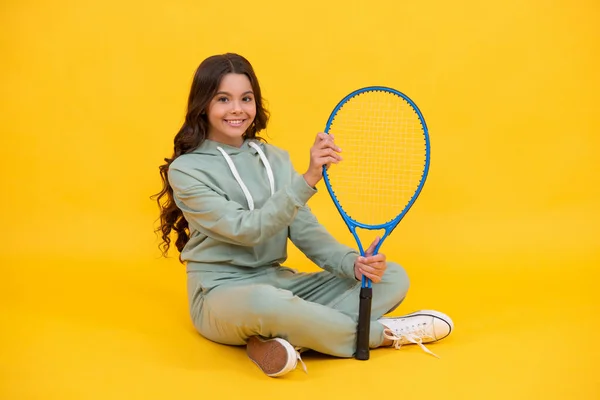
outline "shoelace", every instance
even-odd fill
[[[396,349],[400,349],[402,345],[403,340],[407,341],[411,343],[419,345],[423,351],[436,357],[437,358],[441,358],[430,350],[422,343],[424,338],[430,337],[425,331],[421,330],[417,330],[410,332],[401,332],[397,333],[389,329],[384,329],[384,337],[393,341],[393,347]]]
[[[300,355],[299,349],[298,347],[294,349],[296,350],[297,361],[299,361],[302,366],[303,371],[307,374],[307,368]]]

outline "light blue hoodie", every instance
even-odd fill
[[[178,157],[170,166],[168,179],[173,191],[176,203],[189,223],[190,239],[180,255],[187,264],[188,271],[234,272],[284,263],[287,258],[287,242],[288,238],[310,259],[320,267],[339,276],[354,279],[354,263],[358,255],[357,251],[336,241],[317,220],[305,203],[317,192],[307,184],[303,177],[294,170],[288,153],[276,147],[254,140],[246,140],[240,148],[230,146],[206,139],[195,151]]]

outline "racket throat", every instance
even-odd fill
[[[388,228],[376,229],[363,229],[355,227],[348,227],[355,240],[357,244],[360,255],[364,257],[369,253],[369,248],[376,238],[379,237],[379,241],[370,255],[374,255],[379,253],[379,249],[391,231],[392,230]]]

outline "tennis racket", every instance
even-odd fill
[[[428,130],[422,114],[414,102],[401,92],[387,87],[373,86],[357,90],[344,97],[333,110],[326,124],[325,133],[334,135],[336,145],[342,149],[343,162],[324,168],[323,173],[327,189],[336,207],[357,243],[361,256],[366,255],[356,228],[385,231],[372,254],[377,254],[382,244],[408,212],[422,190],[428,174],[430,159],[430,144]],[[369,360],[369,337],[371,318],[372,282],[363,276],[361,285],[357,337],[357,347],[355,357],[360,360]]]

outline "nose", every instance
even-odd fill
[[[231,103],[232,105],[231,112],[236,114],[241,112],[242,111],[241,102],[239,101],[232,101]]]

